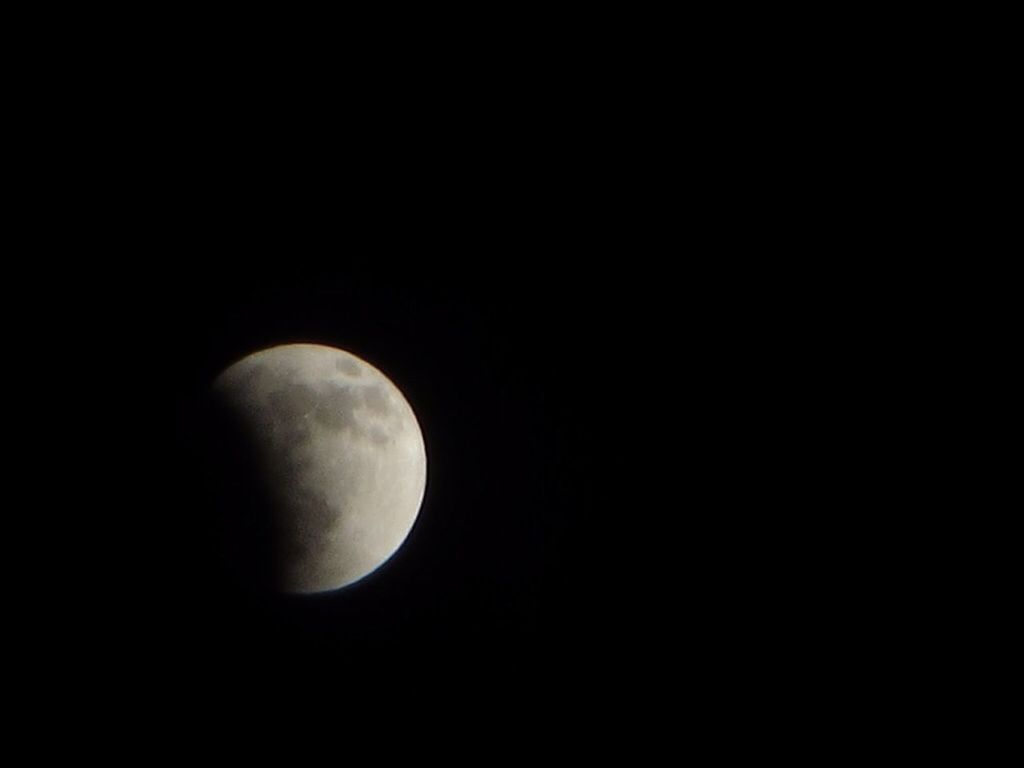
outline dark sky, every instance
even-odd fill
[[[675,48],[642,43],[641,71],[629,73],[617,42],[581,33],[611,55],[603,69],[566,49],[564,72],[539,64],[534,78],[520,84],[521,61],[534,55],[517,40],[497,73],[457,54],[438,75],[418,61],[395,66],[395,86],[365,75],[392,58],[382,48],[323,86],[305,71],[284,75],[276,55],[262,77],[234,56],[226,77],[197,64],[193,83],[175,83],[190,52],[176,43],[157,76],[130,57],[111,55],[108,73],[93,75],[81,60],[55,66],[54,87],[26,86],[40,106],[22,110],[31,142],[11,145],[29,168],[16,190],[11,217],[26,233],[4,268],[11,413],[29,426],[25,477],[15,464],[10,521],[26,518],[39,531],[4,538],[18,564],[7,595],[30,610],[10,628],[64,675],[60,685],[96,699],[116,689],[122,702],[184,699],[192,708],[274,692],[275,708],[321,696],[360,703],[367,693],[487,689],[486,701],[522,689],[560,713],[555,688],[571,690],[574,705],[623,681],[679,692],[693,673],[716,680],[722,669],[779,669],[773,641],[799,656],[827,635],[818,619],[822,606],[839,605],[826,576],[855,533],[889,540],[885,528],[861,523],[865,507],[884,520],[887,510],[864,490],[879,465],[877,444],[900,451],[878,420],[896,372],[932,320],[894,344],[886,303],[900,311],[904,291],[888,266],[868,266],[862,253],[880,243],[857,191],[850,205],[820,180],[852,178],[835,156],[845,137],[805,148],[805,131],[757,110],[704,71],[718,69],[721,51],[699,64],[680,95],[653,75],[679,69],[656,59]],[[381,368],[403,390],[419,417],[428,450],[428,489],[416,530],[390,565],[352,590],[304,601],[256,599],[226,585],[210,525],[220,514],[208,467],[203,398],[211,378],[236,359],[271,344],[298,341],[340,345]],[[917,397],[908,387],[895,404],[902,412]],[[861,561],[842,578],[859,579]]]

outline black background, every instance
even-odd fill
[[[10,529],[26,520],[38,530],[4,538],[14,570],[6,597],[28,611],[8,623],[16,654],[45,710],[77,693],[85,716],[111,698],[144,722],[155,706],[231,720],[243,701],[274,715],[308,703],[350,704],[387,723],[403,704],[444,733],[466,733],[468,720],[446,708],[454,696],[484,718],[495,701],[524,701],[520,713],[547,708],[558,733],[589,704],[608,710],[585,737],[600,748],[623,710],[639,711],[644,728],[672,709],[675,694],[736,733],[734,712],[749,707],[759,722],[792,687],[791,668],[807,670],[811,708],[835,692],[834,671],[870,672],[870,648],[890,648],[892,626],[858,622],[883,604],[862,587],[888,594],[884,560],[917,549],[893,527],[906,503],[879,487],[905,474],[915,425],[903,417],[930,387],[898,382],[936,316],[909,308],[931,267],[894,269],[888,228],[905,216],[906,185],[889,183],[887,131],[847,129],[846,107],[822,110],[831,72],[795,48],[796,78],[769,67],[776,54],[738,58],[698,24],[688,30],[714,50],[661,42],[640,34],[627,46],[617,17],[612,35],[590,34],[576,18],[549,40],[558,62],[548,63],[518,37],[486,63],[491,38],[476,30],[471,53],[423,39],[431,50],[405,61],[371,40],[368,51],[297,35],[301,56],[283,52],[278,34],[246,38],[264,56],[235,55],[223,41],[247,36],[233,25],[211,35],[220,65],[208,65],[176,41],[141,67],[149,36],[131,35],[139,52],[98,45],[68,60],[31,50],[12,85],[24,92],[12,154],[26,166],[8,216],[25,231],[5,267],[12,414],[29,435],[11,447],[32,472],[12,472]],[[407,395],[423,425],[430,463],[427,496],[416,530],[392,563],[351,591],[302,601],[254,598],[226,584],[211,524],[219,513],[206,458],[202,397],[215,373],[249,351],[288,341],[314,341],[349,348],[384,370]],[[908,590],[889,605],[895,617],[918,599]]]

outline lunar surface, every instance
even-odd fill
[[[214,382],[214,389],[238,429],[251,462],[253,493],[261,499],[250,514],[261,515],[267,545],[262,555],[273,574],[273,587],[285,593],[312,593],[342,588],[359,580],[383,565],[402,546],[418,515],[426,486],[426,451],[414,412],[400,391],[384,374],[358,357],[340,349],[310,344],[289,344],[256,352],[228,367]]]

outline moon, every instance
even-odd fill
[[[266,533],[260,555],[277,591],[288,593],[319,593],[352,585],[380,567],[402,546],[417,519],[426,488],[426,453],[423,436],[413,410],[399,389],[380,370],[345,350],[316,344],[287,344],[255,352],[229,366],[214,380],[214,393],[231,416],[252,466],[249,494],[258,496],[259,522],[247,521]]]

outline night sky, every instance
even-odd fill
[[[79,60],[53,64],[52,84],[34,88],[15,155],[27,165],[9,217],[20,226],[2,288],[8,313],[9,409],[29,435],[13,469],[9,519],[37,529],[4,538],[16,566],[9,590],[12,637],[56,684],[33,686],[54,702],[75,690],[88,710],[105,695],[149,718],[143,701],[230,714],[249,701],[277,715],[296,703],[322,699],[389,716],[396,701],[458,733],[437,703],[457,691],[466,710],[523,693],[559,729],[583,706],[655,709],[701,677],[711,695],[739,700],[731,681],[768,696],[787,687],[787,657],[801,663],[860,630],[849,616],[874,604],[844,597],[881,569],[864,554],[879,545],[900,553],[889,495],[872,484],[901,476],[912,425],[901,416],[919,405],[916,385],[900,382],[933,315],[909,309],[903,297],[922,292],[916,267],[901,276],[883,262],[870,205],[831,194],[831,178],[848,187],[844,137],[806,144],[822,121],[751,109],[743,91],[705,75],[733,54],[695,55],[695,73],[679,86],[673,45],[642,43],[635,58],[573,19],[561,34],[607,50],[603,66],[558,44],[562,65],[521,74],[534,52],[517,38],[493,70],[452,52],[441,69],[392,57],[385,46],[326,65],[336,43],[304,47],[299,73],[285,72],[283,53],[260,70],[218,43],[230,68],[221,74],[197,62],[188,83],[179,74],[193,53],[178,40],[152,71],[117,53],[96,76]],[[213,377],[247,353],[293,341],[338,346],[374,364],[399,387],[417,414],[427,449],[427,494],[411,537],[387,565],[350,589],[315,597],[270,598],[232,584],[217,537],[224,515],[206,400]],[[237,30],[217,34],[275,50],[276,43]],[[492,44],[483,33],[469,36],[482,55]],[[779,676],[775,688],[755,685],[760,674]],[[839,655],[828,666],[857,670]]]

